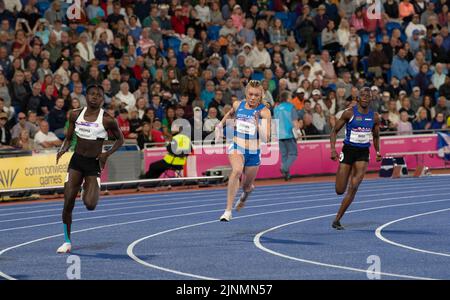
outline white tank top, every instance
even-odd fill
[[[83,139],[90,140],[106,139],[108,135],[103,125],[103,120],[104,110],[100,109],[97,119],[93,122],[86,121],[84,118],[84,115],[88,107],[84,107],[75,122],[75,132],[78,137]]]

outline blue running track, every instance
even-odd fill
[[[226,189],[139,195],[102,197],[96,211],[89,212],[78,200],[73,214],[72,255],[78,255],[81,263],[81,279],[250,279],[254,280],[303,279],[366,279],[373,277],[384,279],[450,279],[450,176],[433,176],[418,178],[365,180],[342,222],[347,230],[337,231],[330,226],[343,197],[335,195],[333,183],[290,184],[258,187],[250,197],[246,206],[239,213],[233,212],[233,219],[229,223],[218,222],[226,201]],[[63,241],[61,218],[62,202],[17,204],[12,206],[0,206],[0,279],[67,279],[68,255],[57,255],[56,250]]]

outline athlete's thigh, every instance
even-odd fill
[[[83,200],[85,204],[90,205],[96,205],[98,201],[99,197],[100,187],[100,178],[97,176],[85,176],[85,181],[83,185]]]
[[[228,156],[229,158],[230,164],[232,168],[233,171],[237,172],[242,173],[244,168],[244,155],[240,153],[240,152],[236,150],[232,150]]]
[[[340,192],[341,193],[345,192],[351,172],[352,172],[352,165],[345,163],[340,163],[336,175],[336,190]]]
[[[69,169],[66,176],[67,176],[64,185],[66,190],[64,191],[67,192],[67,189],[76,189],[77,193],[80,188],[83,181],[83,175],[81,171],[73,169]]]

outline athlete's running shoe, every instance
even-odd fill
[[[236,202],[235,207],[234,207],[237,212],[239,212],[241,208],[242,209],[245,205],[248,194],[247,196],[245,192],[243,192],[240,197],[240,199]]]
[[[71,243],[69,243],[65,242],[64,244],[60,246],[57,250],[57,253],[70,253],[71,251]]]
[[[232,219],[232,215],[231,211],[225,210],[225,211],[221,217],[220,216],[220,221],[224,221],[227,222],[231,220]]]
[[[332,227],[336,229],[337,230],[344,230],[344,228],[340,223],[339,221],[335,221],[332,223]]]

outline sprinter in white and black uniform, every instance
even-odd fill
[[[373,137],[373,142],[376,153],[376,160],[381,161],[379,141],[379,115],[369,108],[371,97],[371,92],[370,88],[366,87],[360,91],[360,97],[358,102],[355,106],[348,108],[337,122],[330,135],[331,151],[331,160],[337,160],[337,153],[335,147],[337,134],[345,124],[346,126],[346,134],[342,151],[339,158],[340,164],[336,176],[336,194],[343,195],[348,186],[347,193],[343,200],[335,219],[331,226],[339,231],[345,228],[339,223],[345,212],[352,202],[354,198],[359,186],[363,179],[368,165],[369,159],[370,138]]]
[[[235,118],[234,123],[233,142],[228,149],[229,159],[232,169],[228,182],[227,201],[225,210],[219,221],[230,221],[232,217],[231,211],[234,199],[239,188],[239,181],[242,173],[244,177],[242,186],[243,192],[235,207],[238,212],[245,204],[245,202],[254,188],[253,184],[259,168],[260,162],[260,148],[261,142],[269,142],[271,130],[270,128],[271,120],[271,115],[270,111],[262,102],[264,91],[260,81],[254,80],[250,80],[246,88],[246,99],[242,101],[235,101],[232,108],[223,118],[216,128],[216,134],[221,132],[228,119]]]
[[[99,85],[93,85],[88,87],[86,91],[87,107],[75,110],[70,113],[69,120],[69,127],[64,141],[57,155],[56,161],[58,162],[62,155],[69,149],[73,134],[75,133],[77,137],[77,144],[73,155],[70,161],[64,187],[64,206],[62,214],[65,241],[64,244],[57,249],[57,253],[67,253],[71,252],[71,241],[70,237],[72,218],[72,213],[75,203],[75,199],[83,183],[81,198],[88,210],[94,210],[99,200],[100,182],[100,174],[106,163],[107,158],[119,148],[123,143],[123,135],[115,118],[107,113],[101,108],[104,101],[104,89]],[[114,136],[115,142],[111,148],[106,152],[102,152],[104,142],[108,137],[108,131]]]

